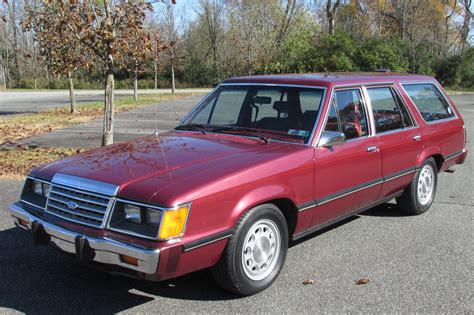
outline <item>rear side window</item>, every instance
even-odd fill
[[[377,133],[380,133],[412,126],[412,122],[406,109],[397,96],[391,87],[377,87],[367,89],[368,94],[371,101],[374,120]]]
[[[413,102],[418,109],[425,121],[429,122],[448,118],[456,116],[444,97],[434,84],[426,84],[404,84],[403,86],[407,93],[410,97]]]

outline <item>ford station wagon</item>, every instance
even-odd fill
[[[429,209],[435,196],[438,174],[466,160],[466,128],[459,112],[436,80],[426,76],[389,73],[336,73],[256,76],[233,78],[224,81],[189,112],[172,131],[92,150],[33,169],[27,177],[20,200],[9,207],[17,226],[31,232],[34,244],[49,244],[74,255],[82,262],[109,272],[158,281],[180,276],[200,269],[211,268],[212,275],[223,288],[242,295],[252,295],[270,286],[283,268],[289,244],[329,225],[382,203],[396,199],[399,208],[409,214],[421,214]]]

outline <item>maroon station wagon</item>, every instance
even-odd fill
[[[17,227],[31,231],[34,244],[50,244],[77,257],[80,261],[104,270],[148,280],[163,280],[211,267],[213,276],[223,288],[244,295],[255,294],[271,285],[283,267],[289,243],[336,222],[395,198],[400,208],[410,214],[420,214],[428,210],[433,201],[437,185],[437,174],[466,161],[466,129],[460,113],[435,79],[425,76],[390,73],[257,75],[230,79],[224,81],[192,110],[173,131],[89,151],[33,169],[26,180],[20,201],[9,207]]]

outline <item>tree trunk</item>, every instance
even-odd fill
[[[37,80],[38,79],[34,78],[34,90],[37,90]]]
[[[328,31],[330,35],[334,35],[335,33],[335,20],[334,15],[333,17],[332,15],[328,17]]]
[[[5,84],[7,88],[11,88],[12,86],[11,82],[11,78],[9,64],[9,51],[7,46],[6,51],[6,61],[4,66],[5,68]]]
[[[158,87],[158,67],[156,58],[155,57],[154,64],[154,89],[156,90]]]
[[[68,72],[68,83],[70,100],[71,108],[71,112],[72,114],[76,114],[77,113],[77,109],[76,102],[75,93],[72,75],[72,72]]]
[[[5,68],[2,62],[0,70],[0,81],[2,89],[5,89],[5,91],[7,87],[6,82],[6,73]]]
[[[138,73],[139,72],[135,71],[133,82],[134,96],[134,100],[137,101],[138,101]]]
[[[8,3],[9,2],[6,2],[9,10],[10,12],[10,16],[12,28],[13,36],[14,56],[14,60],[16,79],[19,80],[21,76],[21,72],[19,64],[19,58],[18,60],[19,50],[18,29],[16,15],[16,1],[14,1],[13,0],[11,8]]]
[[[114,76],[113,71],[111,65],[109,65],[109,70],[107,71],[107,75],[105,91],[105,99],[104,118],[103,131],[102,142],[102,146],[109,145],[113,143],[113,138],[114,116]]]
[[[174,60],[174,53],[172,50],[171,55],[171,72],[172,84],[172,88],[171,90],[172,94],[175,94],[176,87],[175,86],[175,77]]]
[[[219,81],[218,63],[217,45],[216,43],[213,43],[212,50],[213,48],[213,69],[215,76],[215,83],[218,83]]]
[[[340,0],[336,0],[336,1],[333,6],[332,4],[332,0],[327,0],[326,5],[326,16],[328,20],[328,31],[330,35],[334,35],[335,33],[335,21],[337,10],[340,4]]]
[[[464,12],[463,23],[461,30],[461,53],[464,54],[469,46],[469,38],[470,28],[472,17],[472,12],[470,8],[472,4],[472,0],[467,0],[463,1],[464,8]]]

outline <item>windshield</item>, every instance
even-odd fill
[[[222,85],[209,96],[185,118],[177,129],[199,130],[204,133],[209,132],[240,134],[268,139],[282,140],[300,143],[308,143],[321,106],[324,90],[320,88],[309,88],[249,85],[242,86]]]

